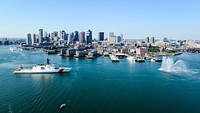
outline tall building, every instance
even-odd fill
[[[50,38],[50,39],[54,41],[58,41],[59,39],[58,33],[59,32],[55,31],[51,33]]]
[[[151,43],[154,44],[155,42],[155,38],[153,37],[151,37]]]
[[[145,43],[149,43],[149,37],[146,37],[145,39]]]
[[[79,43],[82,44],[80,43],[85,43],[85,32],[80,32],[79,35]]]
[[[70,34],[66,33],[66,42],[69,38],[69,35]]]
[[[123,37],[119,36],[118,35],[117,40],[118,43],[122,42],[122,38]]]
[[[43,42],[50,42],[50,34],[45,31],[43,37]]]
[[[66,32],[63,30],[61,31],[60,32],[60,39],[67,40]]]
[[[36,43],[37,43],[37,41],[36,34],[33,34],[32,37],[32,45]]]
[[[90,44],[88,43],[92,44],[92,31],[90,30],[89,29],[86,33],[86,44]]]
[[[109,35],[109,37],[114,37],[114,35],[115,37],[114,32],[110,32]]]
[[[104,32],[99,32],[98,35],[98,41],[103,41],[104,39]]]
[[[78,31],[74,31],[73,43],[76,43],[74,42],[79,41],[79,32]]]
[[[53,38],[56,37],[58,37],[58,31],[55,31],[51,34]]]
[[[43,43],[43,29],[39,29],[39,43]]]
[[[32,45],[31,35],[32,34],[28,33],[26,39],[26,44],[28,45]]]
[[[42,37],[48,37],[48,35],[47,31],[44,31],[44,36]]]
[[[73,32],[70,32],[69,35],[68,40],[68,44],[71,44],[73,41],[74,36]]]
[[[123,41],[123,34],[120,34],[120,35]]]

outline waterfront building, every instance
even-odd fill
[[[99,32],[98,35],[98,41],[103,41],[104,39],[104,32]]]
[[[117,41],[116,36],[109,36],[108,41],[109,42],[115,44]]]
[[[26,39],[26,43],[27,45],[31,45],[32,44],[31,35],[32,34],[28,33]]]
[[[139,47],[141,48],[136,48],[136,53],[137,55],[146,56],[144,55],[148,53],[148,49],[144,47]]]
[[[79,35],[79,42],[80,44],[85,43],[85,32],[80,32]]]
[[[68,57],[76,55],[76,50],[71,48],[69,49],[67,49],[65,57],[66,56]]]
[[[155,42],[155,38],[153,37],[151,37],[151,43],[154,44]]]
[[[89,29],[86,33],[86,44],[92,44],[92,31],[90,30]]]
[[[36,34],[33,34],[32,37],[32,45],[36,43],[37,43],[37,41]]]
[[[146,37],[145,39],[145,43],[149,43],[149,37]]]
[[[43,43],[43,29],[39,29],[39,43]]]

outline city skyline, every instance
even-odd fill
[[[0,1],[0,10],[1,14],[0,29],[0,37],[12,37],[25,38],[28,33],[38,33],[38,29],[43,29],[49,32],[64,30],[67,32],[80,31],[86,31],[90,28],[93,32],[93,37],[97,39],[98,37],[98,32],[105,32],[105,38],[108,37],[110,32],[114,32],[117,35],[123,34],[125,39],[143,39],[146,37],[154,37],[157,39],[161,39],[165,37],[172,39],[199,39],[200,34],[198,31],[200,24],[198,21],[200,17],[198,13],[200,10],[199,6],[200,2],[196,0],[188,1],[179,0],[175,1],[171,0],[167,1],[150,0],[141,0],[143,1],[134,0],[116,1],[112,0],[106,1],[107,0],[95,1],[89,0],[81,1],[77,0],[73,1],[63,0],[54,1],[52,0],[48,1],[44,0],[43,1],[35,0],[23,0],[13,1],[10,0],[6,1]]]

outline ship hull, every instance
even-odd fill
[[[67,73],[72,69],[70,68],[62,67],[56,68],[52,65],[38,65],[40,66],[35,66],[32,68],[20,68],[15,70],[14,73],[17,74],[44,74],[59,73]]]

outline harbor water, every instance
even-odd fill
[[[41,51],[9,51],[10,46],[0,46],[0,113],[77,113],[200,113],[200,54],[196,53],[184,53],[181,55],[172,57],[174,61],[182,60],[189,71],[185,72],[168,72],[157,70],[161,67],[161,63],[147,61],[144,63],[136,63],[128,61],[126,58],[120,60],[120,62],[112,62],[109,57],[99,57],[95,59],[84,59],[68,58],[57,55],[47,55]],[[46,58],[51,59],[51,63],[63,67],[71,67],[72,69],[70,73],[56,74],[14,74],[13,71],[21,65],[24,67],[31,67],[37,64],[46,63]],[[60,105],[64,103],[67,105],[65,109],[59,109]]]

